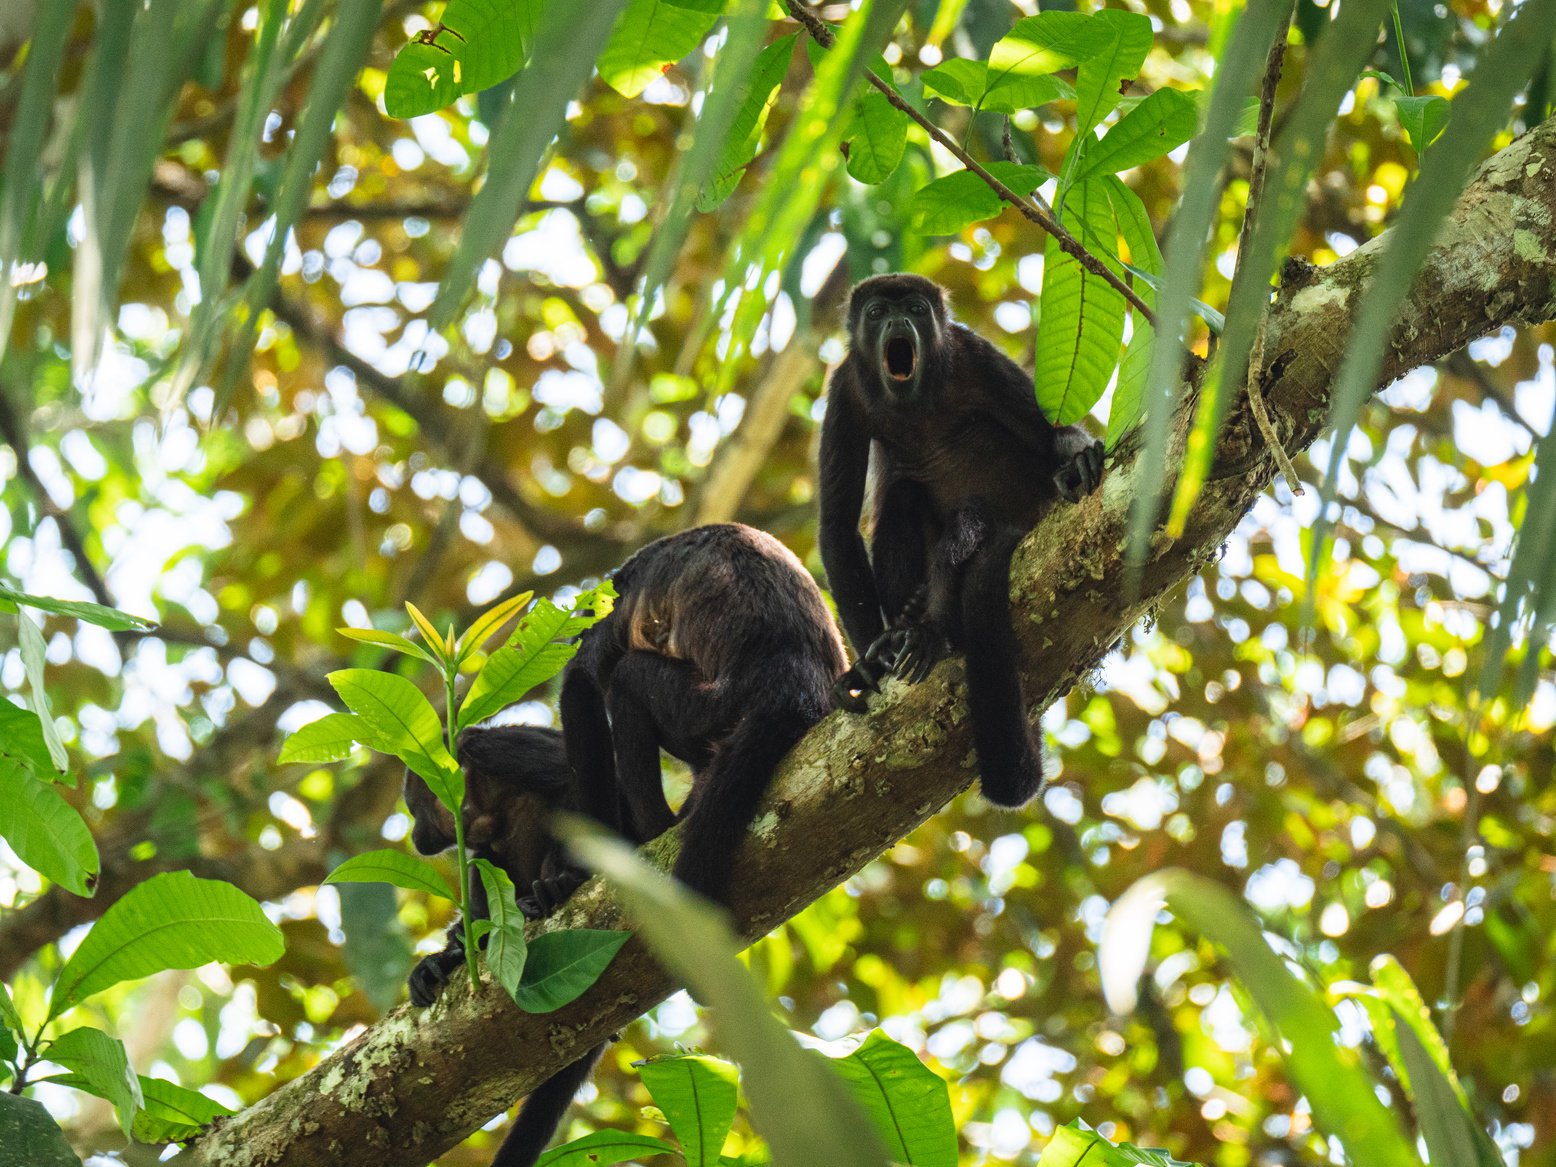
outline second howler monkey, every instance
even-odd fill
[[[944,289],[917,274],[890,274],[865,279],[852,292],[848,310],[849,353],[831,376],[820,448],[820,551],[841,618],[861,661],[839,684],[839,701],[856,709],[886,667],[916,682],[951,648],[964,651],[973,729],[983,792],[995,804],[1017,807],[1042,787],[1040,751],[1029,731],[1019,677],[1009,604],[1009,567],[1017,544],[1059,497],[1075,502],[1096,488],[1101,478],[1102,445],[1080,426],[1054,426],[1036,403],[1032,378],[991,343],[951,318]],[[860,525],[872,448],[876,462],[872,539],[868,555]]]
[[[613,577],[619,599],[610,615],[585,632],[565,676],[561,698],[563,730],[583,809],[637,843],[656,837],[675,821],[662,790],[660,749],[685,762],[693,770],[693,788],[678,816],[686,823],[674,875],[696,891],[723,901],[737,852],[778,763],[807,730],[833,708],[832,684],[847,666],[841,638],[817,585],[793,553],[763,531],[738,524],[701,526],[657,540],[634,554]]]
[[[514,883],[520,910],[531,919],[549,914],[578,886],[581,876],[546,829],[549,816],[554,810],[574,810],[579,806],[560,731],[546,728],[514,725],[466,729],[457,744],[458,760],[465,775],[464,830],[469,853],[502,869]],[[601,1043],[539,1085],[528,1096],[493,1161],[493,1167],[532,1167],[552,1138],[575,1094],[588,1078],[606,1046]],[[421,854],[436,854],[456,845],[454,819],[421,778],[407,769],[404,794],[413,818],[412,843]],[[431,1005],[449,979],[466,962],[462,928],[457,920],[449,929],[445,949],[422,959],[409,977],[410,997],[417,1006]],[[485,918],[489,911],[484,882],[472,868],[467,906],[475,918]]]

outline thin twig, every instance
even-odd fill
[[[1078,261],[1085,270],[1103,280],[1119,292],[1146,321],[1155,324],[1151,310],[1126,282],[1089,251],[1054,218],[1047,214],[1032,201],[1018,194],[992,174],[952,138],[904,99],[889,82],[866,69],[864,79],[884,95],[890,104],[924,129],[926,133],[980,179],[1003,201],[1014,207],[1026,218],[1046,231],[1064,251]],[[832,48],[836,37],[822,20],[796,0],[784,0],[785,6],[793,18],[804,26],[811,38],[824,48]]]
[[[1258,124],[1251,167],[1247,208],[1238,246],[1239,270],[1233,276],[1242,274],[1241,263],[1246,254],[1262,200],[1267,169],[1276,92],[1282,71],[1290,19],[1289,13],[1281,35],[1273,41],[1269,53],[1261,91]],[[1305,491],[1267,411],[1259,382],[1264,363],[1266,324],[1270,307],[1267,302],[1261,307],[1251,359],[1248,366],[1247,393],[1251,411],[1258,429],[1274,456],[1279,470],[1294,495],[1302,495]]]

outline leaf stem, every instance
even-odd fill
[[[457,864],[458,892],[466,962],[472,990],[479,989],[479,976],[477,964],[477,948],[473,930],[474,923],[470,909],[470,865],[463,824],[463,794],[461,804],[454,816]],[[453,658],[445,659],[443,670],[445,686],[447,749],[458,766],[456,685],[458,664]]]

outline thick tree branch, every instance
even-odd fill
[[[489,983],[476,995],[456,985],[429,1011],[403,1007],[258,1104],[219,1125],[188,1153],[187,1162],[225,1167],[311,1167],[324,1162],[371,1161],[378,1167],[421,1167],[550,1074],[663,998],[675,987],[635,940],[624,949],[599,984],[571,1007],[543,1016],[521,1014]],[[833,715],[811,732],[784,764],[749,845],[734,911],[745,936],[757,937],[858,869],[935,812],[972,781],[971,744],[960,663],[949,660],[919,687],[892,684],[869,716]],[[1140,482],[1137,447],[1120,449],[1097,495],[1057,511],[1021,546],[1013,570],[1014,621],[1034,716],[1101,660],[1138,619],[1211,558],[1271,479],[1274,462],[1249,417],[1245,396],[1236,405],[1224,461],[1246,469],[1211,479],[1177,541],[1158,534],[1136,598],[1127,598],[1124,553],[1133,494],[1163,484]],[[1513,143],[1485,165],[1447,224],[1395,329],[1380,386],[1505,324],[1556,318],[1556,120]],[[1292,450],[1310,444],[1326,421],[1332,380],[1359,297],[1383,243],[1380,238],[1278,298],[1270,316],[1263,393]],[[590,884],[550,926],[619,927],[622,913],[598,884]]]

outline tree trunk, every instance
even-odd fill
[[[185,1161],[217,1167],[370,1163],[377,1167],[419,1167],[458,1142],[543,1079],[663,999],[677,987],[634,939],[621,952],[598,984],[573,1005],[549,1015],[524,1015],[489,981],[478,994],[457,981],[430,1010],[401,1007],[269,1097],[215,1127],[185,1155]],[[745,937],[760,936],[853,873],[929,817],[971,782],[975,772],[960,662],[948,660],[916,688],[893,683],[865,717],[838,712],[816,727],[785,761],[746,851],[734,912]],[[1158,532],[1133,595],[1123,558],[1130,505],[1141,484],[1133,447],[1112,457],[1101,490],[1076,506],[1061,506],[1024,542],[1012,570],[1014,621],[1031,710],[1045,709],[1121,640],[1140,617],[1212,557],[1271,479],[1274,463],[1239,399],[1219,448],[1220,474],[1208,484],[1179,540]],[[1485,163],[1447,222],[1394,331],[1380,385],[1508,323],[1538,322],[1556,317],[1556,122],[1550,120]],[[1313,442],[1327,418],[1330,386],[1358,300],[1387,234],[1280,294],[1268,322],[1264,392],[1271,417],[1292,452]],[[582,890],[547,927],[628,927],[615,903],[595,881]],[[1177,449],[1187,422],[1179,411]]]

